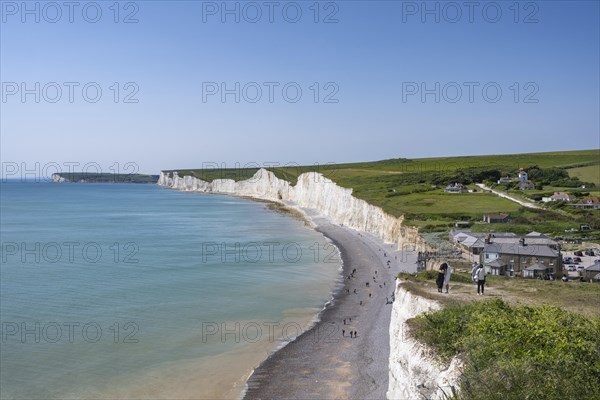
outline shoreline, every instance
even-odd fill
[[[247,380],[241,399],[267,398],[385,398],[388,387],[390,345],[389,330],[395,281],[398,272],[416,270],[414,256],[403,260],[401,252],[372,235],[335,224],[313,209],[305,209],[285,202],[267,201],[301,214],[310,227],[321,234],[337,248],[341,258],[341,285],[336,285],[331,298],[316,316],[311,327],[293,340],[284,344],[257,366]],[[357,330],[356,338],[350,338],[349,330]]]

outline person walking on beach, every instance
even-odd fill
[[[448,294],[449,292],[449,284],[450,278],[452,271],[451,267],[448,264],[445,272],[444,279],[445,293]]]
[[[446,263],[442,263],[439,268],[437,277],[436,282],[439,294],[440,293],[442,293],[442,290],[444,283],[447,266],[447,264]]]
[[[477,284],[477,295],[482,295],[484,294],[484,290],[486,273],[484,268],[483,265],[479,265],[477,271],[476,270]]]

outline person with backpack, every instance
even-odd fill
[[[484,290],[486,274],[484,267],[480,264],[476,272],[477,284],[477,295],[482,295],[484,294]]]
[[[442,293],[442,289],[444,285],[446,274],[446,273],[448,266],[446,263],[442,263],[440,266],[436,280],[437,287],[439,293]]]
[[[472,266],[471,274],[472,278],[472,281],[475,283],[477,283],[477,278],[476,273],[478,269],[479,265],[477,262],[474,262]]]

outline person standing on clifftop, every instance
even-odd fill
[[[476,272],[477,282],[477,295],[483,295],[484,293],[484,289],[486,273],[484,267],[480,264]]]
[[[448,266],[446,263],[442,263],[439,268],[437,277],[436,282],[439,294],[440,293],[442,293],[442,289],[444,284],[446,272],[446,270]]]
[[[445,271],[444,279],[445,293],[448,294],[449,292],[449,283],[452,270],[450,266],[446,264],[447,266],[446,270]]]

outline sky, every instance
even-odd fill
[[[135,1],[57,2],[1,0],[0,75],[2,85],[0,117],[0,153],[3,177],[18,177],[19,172],[44,174],[56,170],[159,173],[160,169],[312,164],[367,161],[383,159],[589,149],[600,147],[600,10],[598,1],[437,1],[281,1]]]

